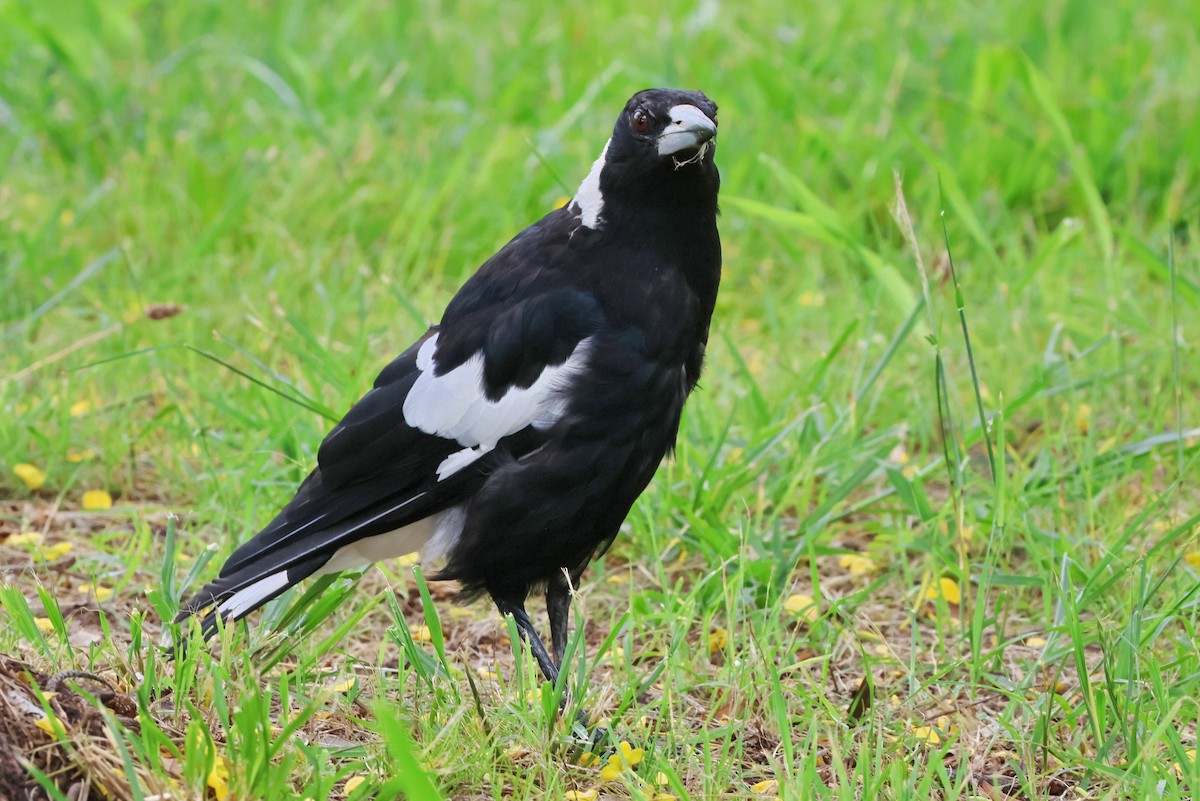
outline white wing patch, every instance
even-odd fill
[[[439,482],[473,463],[497,446],[499,440],[528,426],[543,430],[552,426],[565,412],[566,401],[561,393],[569,381],[585,366],[592,338],[583,339],[564,363],[553,367],[546,367],[531,386],[524,389],[513,387],[497,401],[488,400],[483,391],[483,353],[478,353],[459,366],[441,375],[435,375],[434,355],[439,335],[434,333],[419,349],[416,364],[420,373],[405,400],[403,411],[407,424],[426,433],[457,441],[464,449],[448,455],[437,468]]]
[[[487,453],[491,448],[481,445],[470,447],[450,454],[441,462],[437,468],[438,482],[445,479],[477,460]]]
[[[601,217],[604,201],[600,186],[600,175],[606,163],[606,156],[611,139],[606,144],[600,155],[593,164],[589,173],[584,179],[571,202],[571,207],[579,212],[582,225],[591,229],[598,229],[602,222]]]

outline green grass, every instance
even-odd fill
[[[592,788],[617,798],[974,798],[994,787],[1029,796],[1193,798],[1200,782],[1196,574],[1200,373],[1196,370],[1200,205],[1200,41],[1189,2],[1026,2],[935,8],[922,3],[669,3],[659,11],[612,2],[496,7],[487,3],[42,3],[0,2],[0,441],[0,651],[48,674],[70,668],[100,673],[136,700],[136,728],[106,712],[107,741],[63,734],[78,770],[119,797],[202,793],[222,763],[233,798],[344,798],[347,778],[363,777],[351,798],[554,798]],[[702,88],[720,104],[725,271],[702,389],[688,404],[677,453],[638,503],[614,548],[588,572],[577,607],[569,702],[611,722],[602,764],[621,740],[645,750],[637,769],[601,785],[598,766],[579,766],[582,746],[526,655],[514,656],[505,622],[483,604],[461,611],[396,563],[326,587],[302,614],[296,592],[174,664],[157,652],[180,596],[272,515],[311,466],[322,434],[442,309],[457,285],[509,237],[575,191],[627,96],[650,84]],[[117,499],[111,511],[81,511],[82,492],[103,487]],[[40,467],[46,484],[33,491],[13,472],[18,463]],[[839,558],[869,556],[873,569],[852,574]],[[796,594],[816,599],[809,615],[785,608]],[[178,315],[150,320],[150,304],[178,304]],[[937,594],[941,578],[956,582],[959,604]],[[62,542],[72,550],[39,562],[40,548]],[[42,547],[10,538],[25,530],[45,535]],[[100,602],[84,582],[114,591]]]

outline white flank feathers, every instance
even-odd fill
[[[571,203],[572,208],[579,212],[582,225],[591,229],[598,229],[602,222],[601,217],[604,201],[600,186],[600,175],[606,163],[606,156],[611,139],[604,147],[600,155],[593,164],[590,171],[581,184]]]
[[[417,551],[421,552],[423,562],[432,562],[447,554],[457,542],[466,516],[465,507],[453,507],[396,530],[364,538],[341,547],[330,558],[314,575],[320,575],[360,569],[374,562],[397,558]]]
[[[238,591],[221,603],[217,607],[222,616],[235,619],[255,608],[266,598],[288,585],[287,570],[282,570],[261,579]]]
[[[314,575],[330,574],[343,571],[360,569],[374,562],[398,557],[420,550],[434,533],[440,513],[395,530],[360,539],[338,548],[324,565]]]
[[[466,518],[466,505],[449,508],[439,515],[433,535],[422,549],[421,557],[424,563],[432,563],[448,555],[457,543],[461,534]]]
[[[435,375],[434,355],[439,334],[435,334],[423,343],[417,355],[417,367],[421,372],[405,400],[403,411],[406,423],[424,432],[457,441],[464,448],[445,458],[436,470],[440,481],[471,464],[496,447],[500,439],[530,426],[543,430],[553,425],[564,414],[566,403],[562,391],[573,376],[584,367],[590,346],[590,338],[581,341],[565,362],[557,366],[545,368],[534,383],[526,389],[514,387],[496,402],[486,399],[483,387],[483,354],[478,353],[459,366],[441,375]]]

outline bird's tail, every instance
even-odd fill
[[[327,561],[327,555],[321,554],[287,568],[276,570],[256,564],[251,564],[229,575],[221,577],[207,584],[190,597],[182,606],[174,622],[179,623],[206,610],[201,623],[202,637],[207,639],[217,631],[218,619],[226,623],[243,618],[317,571]]]

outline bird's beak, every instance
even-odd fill
[[[715,138],[717,130],[716,123],[697,107],[689,104],[681,104],[671,108],[669,112],[672,121],[659,136],[657,149],[660,156],[671,155],[685,150],[697,148]]]

